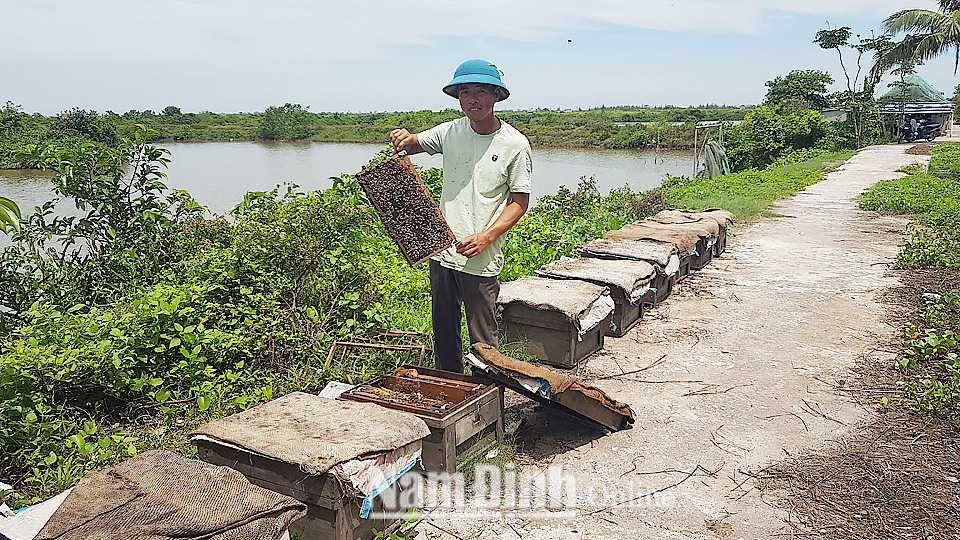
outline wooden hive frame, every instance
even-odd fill
[[[363,354],[393,355],[389,366],[380,366],[387,370],[406,364],[422,366],[433,353],[424,342],[429,336],[420,332],[375,329],[365,334],[353,336],[345,340],[337,340],[333,342],[323,366],[316,370],[318,375],[335,362],[344,366],[343,371],[351,380],[345,382],[356,384],[363,382],[373,373],[364,369],[367,358]],[[300,390],[309,391],[312,385],[312,381]]]
[[[406,153],[402,152],[383,160],[357,173],[356,178],[379,216],[388,234],[398,246],[404,257],[411,266],[415,266],[455,244],[456,238]]]
[[[422,440],[422,455],[423,465],[427,471],[452,473],[478,455],[488,449],[503,437],[503,388],[496,385],[490,379],[416,366],[406,365],[396,373],[379,375],[359,386],[340,395],[340,399],[376,403],[382,406],[415,414],[429,426],[430,434]],[[410,392],[422,396],[420,405],[413,400],[393,400],[375,391],[377,387]],[[437,400],[448,402],[448,406],[441,409],[435,409],[428,404]],[[409,378],[402,373],[416,370],[416,378]]]

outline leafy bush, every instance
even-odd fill
[[[271,106],[267,108],[261,116],[259,126],[259,133],[261,138],[266,140],[289,139],[304,139],[310,137],[317,122],[317,117],[298,104],[287,103],[280,107]]]
[[[62,480],[122,456],[115,452],[90,454],[85,438],[116,423],[125,423],[153,411],[166,416],[205,410],[216,401],[224,411],[271,397],[273,375],[257,366],[247,354],[252,344],[251,328],[257,319],[257,304],[250,299],[225,304],[211,285],[157,285],[144,290],[136,299],[104,307],[79,305],[65,311],[37,302],[28,313],[30,323],[5,343],[0,362],[0,420],[6,428],[0,432],[0,469],[6,478],[22,479],[27,485],[46,482],[39,469],[62,470]],[[124,443],[124,451],[132,441],[121,428],[111,428],[111,438],[103,444]],[[43,488],[67,487],[57,483]]]
[[[900,362],[903,368],[917,373],[905,388],[906,403],[916,411],[928,414],[939,414],[954,420],[960,420],[960,349],[958,345],[958,333],[960,329],[960,292],[954,290],[947,292],[929,304],[919,325],[908,324],[903,330],[905,335],[904,350]]]
[[[179,192],[166,193],[161,168],[167,164],[166,151],[148,144],[149,131],[140,129],[133,140],[124,139],[116,149],[92,142],[72,141],[62,146],[34,147],[30,149],[34,161],[56,172],[53,181],[57,199],[46,203],[25,219],[23,226],[13,237],[15,244],[4,249],[0,261],[0,302],[3,326],[9,329],[23,323],[25,311],[40,298],[64,310],[76,304],[104,302],[123,294],[128,288],[157,282],[165,265],[175,259],[173,236],[180,222],[197,215],[203,209],[186,194]],[[76,212],[62,209],[68,202],[76,207]]]
[[[762,104],[749,112],[741,123],[730,130],[726,149],[733,171],[741,171],[752,168],[761,169],[767,167],[783,155],[788,154],[796,150],[823,146],[830,131],[830,124],[819,112],[806,109],[790,101],[774,105]]]
[[[88,111],[76,107],[61,114],[55,118],[51,127],[51,135],[59,139],[70,139],[78,137],[82,140],[90,141],[109,146],[116,146],[120,141],[115,127],[105,120],[95,111]]]
[[[554,261],[563,256],[577,256],[577,246],[600,237],[608,231],[622,227],[626,223],[648,216],[669,206],[658,189],[646,194],[635,194],[628,187],[612,190],[606,197],[599,194],[594,179],[582,178],[575,193],[562,186],[557,194],[540,198],[534,208],[529,211],[507,235],[504,245],[505,264],[500,276],[501,281],[509,281],[521,276],[532,274],[543,265]]]
[[[953,268],[960,267],[960,240],[937,231],[917,227],[911,224],[908,228],[908,239],[902,246],[896,257],[896,264],[900,266]]]

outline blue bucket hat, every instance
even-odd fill
[[[457,98],[458,96],[456,86],[460,84],[476,83],[493,85],[499,87],[501,90],[498,101],[502,101],[509,97],[509,91],[501,80],[499,69],[493,64],[481,59],[472,59],[461,63],[457,68],[451,81],[443,88],[443,92],[452,97]]]

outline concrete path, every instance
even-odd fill
[[[814,449],[854,429],[873,413],[836,388],[838,379],[852,379],[855,361],[893,362],[892,353],[876,347],[896,335],[878,298],[887,289],[899,285],[897,276],[889,272],[905,221],[858,210],[854,198],[878,181],[902,175],[894,171],[907,164],[928,162],[929,157],[904,154],[909,144],[868,147],[822,181],[775,207],[782,216],[735,229],[724,254],[680,284],[680,288],[622,339],[607,339],[604,350],[590,358],[581,375],[636,410],[636,427],[603,437],[541,411],[529,412],[516,440],[529,460],[520,467],[561,468],[576,483],[577,509],[567,517],[533,519],[528,515],[479,522],[450,520],[436,523],[448,533],[426,524],[419,526],[422,537],[471,538],[772,538],[785,531],[785,513],[764,502],[749,475],[786,456]]]

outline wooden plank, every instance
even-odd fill
[[[227,466],[240,472],[249,478],[267,481],[279,485],[288,485],[305,496],[317,497],[315,504],[325,504],[330,508],[334,508],[342,497],[342,491],[333,475],[329,473],[322,475],[311,475],[303,472],[294,465],[266,458],[244,451],[216,444],[215,442],[203,440],[193,440],[198,449],[198,458],[209,463]],[[291,494],[300,500],[308,501]]]
[[[581,394],[577,392],[568,391],[553,396],[553,401],[590,419],[595,421],[612,430],[618,430],[623,429],[628,426],[623,416],[605,407],[599,402],[595,400],[586,398]]]
[[[459,445],[486,427],[499,421],[502,416],[502,411],[500,407],[499,393],[495,388],[491,388],[484,401],[478,404],[476,409],[472,412],[467,411],[453,426],[455,437],[456,445]]]

